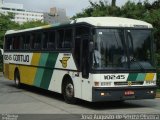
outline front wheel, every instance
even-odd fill
[[[20,75],[18,71],[16,71],[14,77],[15,84],[17,88],[20,88],[21,86],[20,79]]]
[[[67,103],[72,104],[76,103],[76,98],[74,96],[74,86],[72,82],[73,81],[66,81],[68,82],[64,83],[63,90],[63,94],[64,98]]]

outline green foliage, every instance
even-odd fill
[[[157,53],[156,56],[156,58],[157,62],[156,60],[157,66],[157,84],[160,89],[160,54]]]
[[[3,59],[3,57],[0,53],[0,72],[2,72]]]
[[[12,29],[17,29],[19,25],[14,22],[10,20],[13,16],[12,14],[6,15],[4,15],[0,13],[0,46],[4,45],[3,44],[4,35],[7,30]]]
[[[143,19],[147,12],[144,5],[141,3],[137,3],[137,4],[134,2],[128,1],[128,3],[127,1],[125,5],[121,7],[121,16],[124,17],[136,19]]]
[[[85,9],[80,13],[77,13],[74,17],[73,15],[72,19],[84,17],[89,17],[94,16],[92,17],[107,16],[120,16],[120,8],[116,6],[110,6],[106,1],[100,0],[98,3],[96,2],[89,1],[91,6]]]
[[[41,21],[29,21],[31,22],[26,22],[21,25],[20,25],[19,29],[24,29],[36,27],[46,25],[48,24]]]
[[[4,46],[3,45],[3,43],[4,35],[7,30],[15,30],[13,29],[18,30],[23,29],[36,27],[45,25],[48,24],[40,21],[33,21],[24,23],[20,25],[19,24],[14,22],[15,21],[11,21],[12,18],[14,18],[14,14],[10,13],[7,15],[1,14],[0,12],[0,47]]]

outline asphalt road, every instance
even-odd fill
[[[47,91],[38,88],[27,86],[23,86],[23,88],[19,89],[14,86],[14,81],[6,80],[0,72],[0,114],[3,114],[3,115],[0,119],[1,120],[3,116],[6,116],[4,114],[24,114],[27,116],[26,114],[68,114],[68,119],[73,120],[80,118],[81,120],[82,114],[138,114],[160,114],[160,100],[159,98],[151,100],[134,100],[126,101],[121,103],[115,102],[111,102],[91,103],[79,100],[77,104],[75,105],[68,104],[64,102],[62,95]],[[66,115],[59,115],[55,117],[60,119],[64,118],[65,120],[67,119]],[[42,115],[38,117],[42,119],[46,115]],[[72,115],[74,114],[78,114],[78,116]]]

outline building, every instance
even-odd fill
[[[55,8],[57,7],[50,8],[50,12],[48,13],[44,13],[36,12],[26,11],[23,6],[23,4],[8,3],[4,3],[3,0],[0,0],[0,13],[7,15],[9,13],[13,13],[15,15],[14,19],[11,20],[14,21],[17,23],[21,24],[25,22],[32,21],[42,21],[46,22],[50,24],[63,23],[69,22],[69,18],[66,15],[66,11],[65,9]]]
[[[70,22],[69,21],[69,19],[66,15],[66,10],[64,9],[62,9],[54,7],[52,8],[50,8],[50,12],[48,13],[44,13],[44,21],[51,24],[62,23]]]
[[[44,19],[43,13],[37,12],[32,12],[24,10],[23,5],[23,4],[8,3],[4,3],[3,0],[0,0],[0,13],[7,15],[9,13],[13,13],[15,15],[14,19],[11,20],[14,21],[17,23],[21,24],[28,21],[43,21]]]

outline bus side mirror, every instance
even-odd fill
[[[0,55],[3,55],[3,49],[0,48]]]

